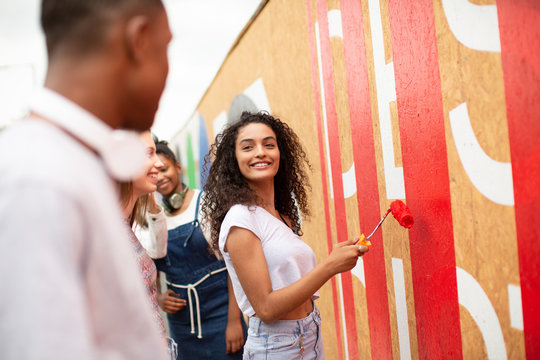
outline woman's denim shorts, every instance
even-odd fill
[[[313,312],[303,319],[295,320],[278,320],[271,324],[266,324],[256,317],[249,317],[248,337],[244,347],[243,360],[257,360],[262,359],[266,360],[279,359],[287,360],[294,359],[301,359],[305,360],[318,359],[318,360],[325,359],[324,349],[321,332],[321,323],[320,312],[315,306]]]

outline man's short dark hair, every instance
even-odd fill
[[[41,9],[41,25],[45,34],[48,53],[49,57],[61,46],[72,54],[83,55],[103,44],[104,37],[110,25],[115,22],[139,13],[146,14],[155,9],[164,9],[161,0],[42,0]]]

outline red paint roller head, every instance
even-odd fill
[[[393,215],[400,225],[406,228],[410,228],[414,224],[414,220],[412,215],[407,205],[400,200],[396,200],[391,203],[389,211],[391,211]]]

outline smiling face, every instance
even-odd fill
[[[269,126],[261,123],[250,123],[239,130],[235,145],[235,153],[240,171],[250,185],[251,186],[261,184],[265,182],[272,182],[279,169],[280,154],[275,133]]]
[[[174,162],[173,160],[166,156],[162,154],[157,154],[164,166],[159,170],[157,186],[157,191],[165,197],[167,197],[176,192],[181,185],[179,176],[181,172],[181,168],[178,162]]]
[[[133,192],[136,197],[154,192],[157,188],[158,176],[159,171],[164,165],[156,153],[156,148],[150,132],[146,131],[141,134],[141,139],[145,146],[147,155],[146,162],[147,164],[145,172],[133,181]]]

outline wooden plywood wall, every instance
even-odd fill
[[[197,175],[190,178],[190,186],[200,186],[204,180],[199,167],[209,144],[228,121],[234,121],[242,110],[268,110],[289,124],[300,136],[312,161],[312,217],[304,222],[304,239],[322,260],[335,243],[371,231],[394,199],[402,199],[409,205],[417,223],[407,231],[390,218],[374,237],[372,249],[353,270],[333,279],[322,288],[318,304],[323,317],[323,336],[328,359],[519,359],[540,357],[540,147],[540,10],[536,1],[398,0],[268,0],[237,41],[186,127],[172,139],[189,171]]]

